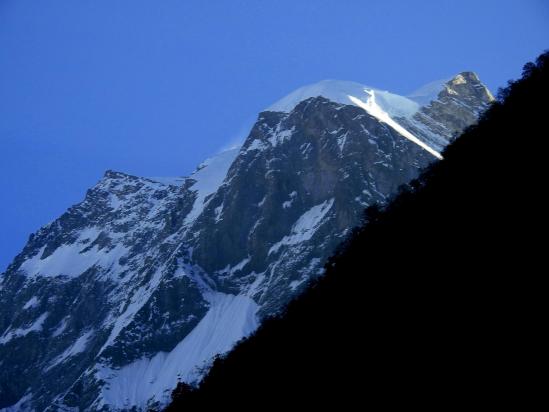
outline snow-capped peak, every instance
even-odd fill
[[[491,95],[471,72],[464,72],[443,84],[434,104],[423,106],[418,101],[352,82],[326,81],[299,89],[271,107],[282,112],[261,113],[242,147],[222,152],[202,164],[186,178],[144,178],[110,170],[86,195],[84,200],[32,235],[23,250],[0,278],[0,306],[11,311],[0,331],[0,363],[4,372],[18,377],[7,400],[0,393],[0,411],[41,410],[68,410],[140,411],[164,408],[177,382],[197,383],[206,372],[214,357],[229,350],[235,342],[255,330],[261,320],[276,314],[324,270],[322,266],[353,227],[359,224],[365,206],[387,203],[397,187],[407,183],[468,125],[473,124],[492,99]],[[328,98],[309,105],[301,100],[317,96]],[[15,350],[25,356],[11,357]]]
[[[420,146],[436,157],[440,159],[442,155],[423,142],[395,121],[394,118],[411,118],[422,106],[417,102],[405,97],[354,82],[333,80],[325,80],[318,83],[302,87],[291,93],[267,109],[269,111],[290,112],[302,101],[312,97],[322,96],[334,102],[360,107],[379,120],[387,124],[403,136]]]
[[[324,80],[317,83],[301,87],[286,96],[269,107],[266,111],[285,112],[291,112],[300,102],[309,98],[321,96],[338,103],[350,105],[357,105],[354,101],[349,98],[350,95],[364,102],[368,101],[374,91],[376,95],[376,101],[379,106],[392,117],[409,117],[416,113],[420,106],[417,102],[405,97],[358,83],[349,81],[331,80]]]

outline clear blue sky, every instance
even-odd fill
[[[406,94],[421,84],[466,70],[474,70],[493,91],[519,75],[523,64],[549,47],[549,3],[543,0],[378,1],[314,0],[239,1],[235,0],[62,0],[43,1],[0,0],[0,271],[4,268],[24,244],[29,234],[61,214],[69,206],[79,201],[108,168],[143,176],[188,175],[201,160],[242,136],[260,110],[299,86],[328,78],[351,80]]]

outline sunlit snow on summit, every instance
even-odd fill
[[[369,114],[377,119],[393,128],[396,131],[403,136],[421,147],[439,159],[443,158],[441,154],[426,144],[396,122],[384,111],[381,108],[375,101],[375,93],[373,90],[363,89],[370,96],[365,102],[353,96],[347,96],[354,104],[363,109]]]

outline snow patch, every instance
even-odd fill
[[[238,271],[242,271],[245,266],[250,262],[251,259],[248,255],[248,257],[244,259],[240,262],[234,266],[229,269],[228,272],[232,275]]]
[[[223,182],[231,165],[239,152],[239,148],[233,148],[217,155],[203,162],[194,173],[189,178],[196,181],[189,189],[196,192],[196,197],[192,209],[185,218],[184,222],[188,224],[194,221],[203,211],[207,203],[206,197],[216,192]]]
[[[77,277],[95,265],[105,268],[112,267],[128,250],[120,243],[110,250],[106,248],[99,250],[97,245],[83,253],[86,248],[85,243],[98,234],[95,228],[87,228],[81,232],[78,239],[74,242],[70,244],[64,244],[60,246],[50,255],[42,259],[42,256],[46,246],[44,246],[32,257],[24,261],[20,268],[30,276],[42,276],[47,277],[66,276],[72,278]]]
[[[341,135],[336,138],[337,140],[338,146],[340,150],[340,152],[344,152],[343,151],[348,135],[348,131]]]
[[[60,355],[53,359],[49,365],[44,369],[47,371],[58,365],[62,363],[71,357],[83,352],[84,352],[90,339],[93,335],[94,331],[88,331],[82,335]]]
[[[35,296],[34,296],[28,301],[27,301],[23,307],[24,310],[30,309],[35,307],[38,306],[39,302],[38,298]]]
[[[52,335],[52,337],[56,337],[62,334],[65,330],[68,325],[68,317],[64,317],[53,332]]]
[[[218,223],[221,219],[222,221],[221,214],[222,216],[223,206],[224,206],[222,203],[221,205],[217,207],[214,209],[215,215],[215,222]]]
[[[0,344],[5,344],[13,339],[25,336],[32,332],[41,332],[43,328],[44,323],[49,314],[50,313],[46,312],[41,315],[31,324],[25,328],[18,328],[14,330],[8,329],[0,338]]]
[[[286,236],[280,241],[274,244],[269,250],[268,255],[275,253],[284,245],[294,245],[310,239],[321,225],[324,218],[334,203],[334,198],[329,199],[320,204],[313,207],[304,213],[294,224],[291,229],[290,234]]]
[[[282,207],[283,209],[287,209],[291,207],[297,195],[297,193],[298,192],[294,191],[289,194],[289,200],[283,202]]]
[[[295,131],[295,126],[288,130],[285,130],[281,129],[281,124],[279,123],[276,128],[271,134],[268,140],[273,147],[277,146],[285,141],[290,139],[292,135]]]
[[[260,140],[259,139],[255,139],[250,143],[243,153],[247,153],[251,151],[261,151],[268,147],[267,146],[267,145]]]

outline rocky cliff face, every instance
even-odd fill
[[[480,81],[477,75],[472,72],[464,72],[439,85],[431,85],[434,89],[417,90],[410,98],[425,103],[410,119],[400,118],[399,122],[409,130],[438,150],[442,149],[468,126],[474,123],[482,111],[486,108],[486,104],[495,99],[490,92]],[[428,93],[432,90],[435,92]]]
[[[387,200],[401,184],[411,181],[434,156],[465,127],[473,122],[493,98],[473,73],[463,73],[429,91],[406,98],[353,83],[330,81],[302,88],[260,114],[243,146],[223,153],[205,162],[187,179],[149,179],[108,171],[98,184],[88,191],[85,200],[36,232],[0,279],[0,408],[48,410],[114,410],[141,409],[165,403],[178,380],[196,383],[214,355],[225,352],[239,339],[253,331],[263,317],[276,313],[322,269],[323,263],[350,229],[359,223],[364,207]]]
[[[279,309],[312,275],[320,270],[325,259],[343,238],[348,230],[359,222],[363,208],[376,202],[382,202],[402,184],[411,180],[433,157],[419,146],[402,137],[394,130],[366,113],[359,107],[334,103],[322,97],[308,99],[298,104],[290,113],[262,112],[227,176],[231,184],[222,186],[212,199],[193,232],[198,234],[193,251],[194,261],[207,270],[219,286],[228,293],[239,293],[245,290],[261,307],[261,314],[269,314]],[[232,276],[226,276],[228,267]]]

